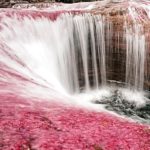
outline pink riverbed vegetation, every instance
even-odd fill
[[[0,150],[150,150],[150,126],[138,123],[104,112],[99,112],[67,104],[62,103],[60,95],[58,100],[47,97],[51,94],[52,89],[43,85],[35,80],[18,71],[16,68],[12,68],[10,60],[16,64],[18,68],[22,68],[26,71],[32,72],[14,52],[9,48],[5,42],[0,39],[0,57],[3,61],[0,60]],[[54,21],[61,13],[68,12],[75,14],[86,11],[76,10],[57,10],[56,12],[52,11],[53,12],[38,10],[28,10],[2,9],[0,12],[0,21],[3,21],[4,17],[17,17],[20,19],[27,17],[35,19],[44,17]],[[38,91],[49,91],[48,96],[37,96]],[[144,0],[143,4],[147,5],[149,3]],[[0,30],[4,29],[0,25]],[[74,6],[78,6],[81,4],[77,4]],[[1,58],[7,58],[6,60]],[[35,88],[38,89],[36,92]],[[84,6],[88,6],[84,4]]]

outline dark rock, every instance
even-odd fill
[[[98,104],[102,104],[106,106],[105,107],[107,110],[114,111],[119,114],[121,115],[125,115],[129,117],[134,117],[135,119],[135,117],[143,119],[148,121],[149,119],[150,121],[150,103],[148,100],[145,105],[138,108],[134,102],[130,102],[123,98],[120,92],[118,91],[120,90],[115,90],[117,91],[114,91],[111,97],[104,97],[103,100],[96,100],[92,103]]]

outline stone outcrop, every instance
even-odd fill
[[[35,3],[48,2],[50,2],[50,0],[49,1],[47,0],[1,0],[0,3],[0,8],[9,8],[16,4],[22,4]]]

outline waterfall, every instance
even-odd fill
[[[79,15],[74,16],[74,15],[67,13],[58,17],[56,21],[52,21],[46,18],[42,18],[34,19],[29,17],[25,17],[20,21],[16,16],[12,19],[8,17],[2,20],[0,25],[2,28],[0,35],[1,41],[11,50],[8,52],[17,57],[27,67],[20,67],[16,61],[9,65],[10,58],[8,58],[1,56],[1,60],[4,65],[10,66],[16,72],[22,74],[22,76],[36,80],[43,82],[57,89],[62,89],[70,93],[78,93],[81,89],[85,91],[89,91],[92,89],[97,89],[102,85],[106,84],[106,76],[105,53],[105,38],[104,32],[105,22],[103,16],[93,16],[89,14]]]
[[[118,49],[114,51],[113,46],[113,27],[110,21],[106,21],[105,17],[100,15],[82,14],[74,15],[69,13],[65,13],[59,16],[58,16],[56,20],[51,20],[45,17],[37,18],[35,19],[31,17],[27,16],[20,20],[16,17],[12,18],[6,17],[2,19],[0,25],[2,29],[0,33],[1,44],[7,45],[8,49],[8,56],[6,57],[0,56],[1,64],[8,66],[14,70],[14,72],[34,81],[64,92],[69,93],[74,93],[87,92],[93,90],[97,90],[104,86],[107,86],[109,80],[113,80],[118,81],[117,78],[112,75],[112,70],[117,70],[116,66],[114,66],[112,61],[115,53],[122,54],[118,47]],[[125,69],[125,78],[121,80],[128,86],[126,87],[136,89],[142,91],[144,86],[144,75],[145,67],[144,69],[146,51],[145,46],[145,37],[142,30],[143,30],[141,25],[136,25],[131,28],[125,25],[125,31],[124,35],[126,42],[126,48],[123,53],[124,53],[126,57],[124,71]],[[17,57],[22,64],[27,67],[21,66],[10,58],[10,53],[13,57]],[[116,63],[119,65],[122,58],[118,57]],[[1,53],[5,53],[3,49],[0,49]],[[120,35],[118,32],[117,34],[118,40]]]
[[[101,86],[104,86],[106,83],[106,72],[105,51],[105,22],[103,17],[101,16],[95,16],[95,17],[89,14],[84,14],[86,15],[81,15],[75,16],[72,18],[72,15],[68,16],[64,15],[64,17],[67,21],[68,34],[69,36],[70,34],[69,42],[71,46],[69,48],[66,52],[66,54],[62,57],[66,57],[63,59],[59,59],[59,64],[64,64],[68,65],[64,67],[65,71],[63,71],[69,74],[62,76],[64,77],[66,81],[70,80],[68,87],[71,91],[73,91],[77,92],[81,90],[80,88],[81,88],[85,91],[89,91],[92,89],[97,89]],[[69,17],[72,19],[67,19]]]
[[[145,43],[145,37],[143,33],[143,29],[141,25],[137,24],[132,27],[133,28],[127,27],[126,28],[126,82],[129,88],[130,87],[134,87],[134,89],[141,90],[143,90],[144,83],[144,79],[145,61],[146,50]]]

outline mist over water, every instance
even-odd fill
[[[56,98],[62,98],[62,102],[68,99],[69,103],[76,104],[80,106],[102,111],[116,112],[121,115],[126,115],[137,119],[150,120],[149,114],[142,118],[138,113],[138,109],[143,108],[146,106],[149,107],[149,100],[144,92],[144,76],[146,56],[145,37],[141,32],[143,27],[139,26],[134,27],[136,32],[126,26],[125,25],[124,37],[126,44],[126,52],[125,79],[123,84],[124,86],[119,87],[111,84],[107,76],[108,69],[107,59],[112,56],[114,50],[110,48],[112,47],[106,48],[106,44],[111,45],[112,40],[110,35],[112,31],[111,22],[107,22],[103,16],[93,16],[89,14],[79,15],[74,15],[68,13],[60,15],[55,21],[53,21],[45,17],[34,19],[31,17],[24,17],[20,20],[17,16],[12,18],[8,17],[2,18],[0,25],[1,29],[0,36],[1,45],[0,54],[0,65],[5,66],[2,71],[7,72],[6,76],[0,77],[0,81],[18,86],[18,91],[25,91],[24,94],[35,96],[49,98],[52,96]],[[15,74],[15,78],[9,74]],[[37,86],[30,85],[32,83],[36,84]],[[127,114],[131,111],[130,115]],[[106,41],[109,35],[108,41]]]

